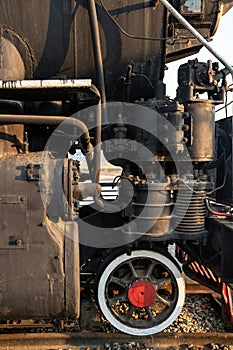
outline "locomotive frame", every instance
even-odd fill
[[[233,242],[232,135],[233,117],[215,123],[215,106],[224,102],[224,95],[227,90],[226,75],[232,71],[230,64],[220,70],[217,63],[189,61],[179,67],[177,97],[172,100],[166,96],[163,80],[165,63],[198,52],[202,45],[197,38],[164,7],[164,2],[128,0],[114,1],[107,0],[31,1],[2,0],[0,19],[0,144],[1,148],[0,169],[1,173],[0,196],[0,319],[3,323],[9,320],[78,318],[80,314],[80,288],[96,288],[96,301],[107,320],[120,331],[141,336],[160,332],[172,323],[181,311],[186,296],[182,270],[190,277],[222,295],[223,318],[232,325],[233,319],[232,300],[233,266],[231,249]],[[232,1],[199,1],[191,4],[186,0],[175,1],[172,7],[208,40],[214,35],[222,14],[232,6]],[[120,187],[116,200],[104,199],[100,179],[101,151],[112,167],[121,171],[111,182],[113,187]],[[82,165],[75,155],[81,151],[85,157],[89,172],[83,172]],[[171,244],[176,246],[176,256],[171,256],[168,249]],[[84,206],[83,200],[90,197],[93,203]]]

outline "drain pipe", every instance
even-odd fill
[[[96,125],[96,133],[95,135],[96,145],[94,149],[94,166],[95,182],[99,183],[100,172],[101,154],[101,139],[102,123],[107,124],[106,100],[106,96],[103,65],[100,39],[99,26],[96,7],[95,0],[87,0],[87,5],[89,16],[90,26],[92,39],[93,51],[98,87],[101,97],[101,103],[97,106]]]
[[[95,66],[98,84],[98,88],[100,92],[102,104],[106,104],[106,96],[105,87],[104,76],[103,67],[102,56],[100,39],[99,28],[95,0],[87,0],[87,4],[89,16],[90,25],[92,40],[94,58],[95,62]]]
[[[217,52],[211,46],[203,36],[186,20],[167,0],[159,0],[175,18],[187,29],[208,49],[222,64],[226,67],[233,78],[233,67]]]

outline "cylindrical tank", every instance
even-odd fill
[[[86,0],[49,0],[40,0],[36,1],[26,0],[1,0],[0,27],[0,42],[2,43],[0,53],[1,62],[4,63],[4,57],[14,50],[20,57],[18,74],[12,72],[12,79],[42,79],[54,77],[83,78],[91,78],[95,81],[95,71],[88,12]],[[100,28],[100,32],[107,92],[112,88],[117,79],[126,74],[128,65],[132,63],[137,72],[145,74],[156,81],[163,78],[165,50],[165,40],[147,40],[133,39],[122,33],[107,14],[101,4],[96,3]],[[164,37],[166,19],[164,9],[162,5],[153,6],[153,2],[139,2],[135,0],[114,1],[104,0],[104,3],[110,14],[125,31],[136,36],[159,38]],[[3,71],[0,69],[0,79],[4,78]],[[3,49],[8,42],[8,49]],[[8,64],[7,71],[11,70]],[[11,79],[8,73],[7,79]],[[25,72],[24,77],[21,75]]]
[[[87,6],[88,0],[23,0],[0,0],[1,11],[0,16],[0,79],[14,80],[19,79],[42,79],[54,77],[65,78],[92,78],[95,85],[96,81],[90,26]],[[154,94],[148,79],[155,85],[163,78],[166,58],[172,60],[187,56],[201,48],[200,43],[186,30],[169,14],[159,2],[131,0],[97,0],[96,5],[100,30],[101,49],[102,49],[107,97],[111,97],[117,89],[122,90],[117,84],[121,77],[127,74],[129,64],[133,69],[133,77],[134,83],[143,93],[138,92],[139,96],[150,97],[144,92],[147,88],[152,96]],[[222,13],[216,8],[215,3],[204,0],[196,4],[192,4],[188,7],[184,1],[175,1],[174,5],[184,17],[188,19],[207,39],[214,33]],[[232,4],[232,0],[224,0],[225,12]],[[128,79],[127,84],[131,84],[130,77]]]
[[[170,214],[171,214],[173,202],[172,204],[169,193],[166,188],[167,184],[159,182],[157,183],[150,183],[148,188],[148,184],[141,184],[137,189],[136,193],[136,197],[133,203],[134,213],[132,216],[133,219],[137,218],[137,228],[138,232],[143,233],[149,232],[148,233],[155,237],[159,237],[163,235],[169,231]]]
[[[191,131],[192,132],[191,139],[191,157],[193,161],[212,161],[214,156],[215,132],[215,121],[214,123],[215,116],[214,112],[215,108],[214,104],[210,101],[202,101],[198,102],[194,101],[195,102],[189,102],[186,106],[186,111],[190,113],[192,122]]]

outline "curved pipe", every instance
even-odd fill
[[[82,134],[81,134],[80,138],[82,146],[82,152],[85,156],[89,153],[93,151],[93,147],[91,143],[90,138],[89,131],[87,127],[81,120],[74,118],[66,118],[65,122],[65,126],[69,126],[77,128],[81,131]]]
[[[84,150],[85,153],[92,151],[93,148],[90,142],[90,138],[89,131],[87,127],[83,122],[78,119],[68,117],[64,116],[52,116],[32,115],[28,115],[6,114],[0,114],[0,123],[3,124],[21,124],[36,125],[40,125],[57,126],[63,122],[66,122],[66,126],[67,125],[71,123],[76,127],[79,128],[82,133],[81,139]]]
[[[106,212],[114,212],[119,211],[123,209],[119,204],[112,204],[105,201],[101,198],[101,188],[100,184],[96,183],[91,183],[93,184],[82,182],[81,181],[78,185],[74,185],[73,188],[73,195],[74,199],[79,200],[83,200],[88,197],[93,197],[94,201],[98,208],[94,208],[102,211],[103,210]]]

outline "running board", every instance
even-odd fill
[[[26,80],[6,81],[0,80],[0,99],[13,100],[35,101],[50,100],[60,100],[69,99],[73,96],[77,96],[78,100],[87,99],[99,99],[99,92],[97,88],[93,85],[91,79],[69,79],[65,80],[59,79],[51,79],[47,80]]]

